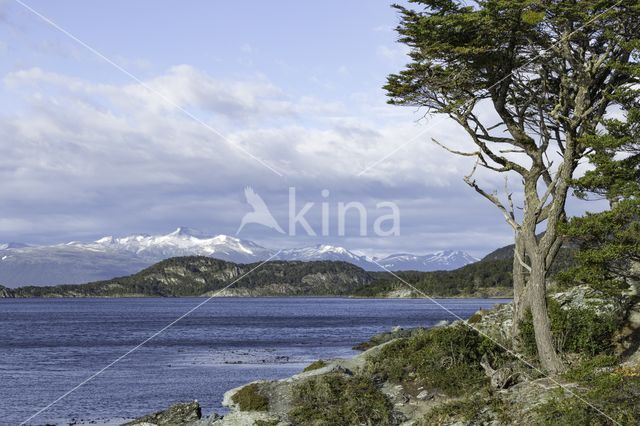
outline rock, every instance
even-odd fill
[[[222,424],[220,423],[223,418],[223,417],[214,412],[210,415],[206,417],[204,417],[199,420],[197,420],[188,424],[188,426],[211,426],[218,425]]]
[[[0,285],[0,298],[14,298],[15,296],[14,292],[10,289]]]
[[[401,406],[409,402],[410,398],[405,391],[402,385],[395,385],[387,382],[382,386],[381,390],[388,398],[396,406],[400,405]]]
[[[506,304],[499,304],[490,310],[483,310],[479,320],[469,325],[473,328],[494,340],[504,345],[509,345],[512,337],[513,311],[513,307],[511,303]]]
[[[249,426],[266,425],[270,426],[273,425],[282,426],[287,425],[290,423],[283,422],[276,416],[269,413],[253,412],[232,412],[217,420],[202,426]],[[194,424],[190,424],[187,426],[201,426],[200,422]]]
[[[172,405],[168,409],[144,416],[127,423],[125,425],[148,426],[169,426],[182,425],[200,420],[202,416],[201,411],[201,407],[197,401],[186,403],[180,403]]]
[[[612,297],[599,290],[590,287],[586,285],[581,285],[570,288],[569,290],[550,295],[560,304],[562,309],[571,309],[571,308],[592,310],[598,315],[620,315],[628,308],[628,296]]]
[[[425,401],[433,398],[435,396],[426,390],[421,390],[416,397],[418,400]]]

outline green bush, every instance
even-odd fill
[[[306,372],[311,371],[325,367],[327,365],[326,361],[322,360],[318,360],[316,361],[315,361],[306,367],[304,368],[303,372]]]
[[[236,403],[241,411],[268,411],[269,407],[269,401],[267,397],[260,393],[259,387],[257,383],[253,383],[243,387],[233,395],[232,399],[234,403]]]
[[[392,425],[392,405],[385,395],[374,385],[370,379],[360,376],[348,377],[341,374],[334,373],[317,376],[303,382],[295,387],[293,391],[294,399],[292,409],[289,413],[295,424],[308,425]]]
[[[475,313],[466,321],[470,324],[474,324],[479,323],[482,319],[482,314],[478,313]]]
[[[581,308],[575,308],[563,309],[555,299],[548,299],[548,307],[552,331],[556,345],[556,351],[578,353],[592,356],[603,353],[609,353],[612,348],[612,339],[614,334],[619,328],[622,320],[609,315],[598,315],[593,309]],[[524,349],[529,356],[537,356],[537,351],[531,313],[529,311],[521,325],[521,333]]]
[[[417,332],[409,338],[398,339],[383,347],[380,352],[369,359],[367,369],[369,374],[398,383],[413,381],[418,385],[438,390],[452,396],[457,396],[480,388],[488,380],[479,363],[483,355],[487,355],[499,364],[502,351],[493,343],[465,325],[459,324],[452,327],[441,327]]]

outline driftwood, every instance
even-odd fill
[[[511,366],[507,366],[495,369],[491,366],[485,354],[480,363],[486,374],[490,379],[491,387],[498,390],[502,389],[506,389],[516,384],[520,381],[521,377],[520,373],[516,371]]]

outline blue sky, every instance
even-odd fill
[[[13,0],[1,1],[0,50],[0,150],[0,241],[51,243],[137,233],[166,233],[179,226],[189,226],[214,234],[234,234],[243,215],[249,210],[242,191],[249,185],[262,196],[278,221],[287,222],[289,187],[295,187],[300,203],[316,202],[308,217],[313,227],[321,226],[320,202],[329,202],[332,228],[329,236],[284,236],[255,224],[245,228],[240,236],[274,248],[329,243],[372,254],[462,249],[479,256],[510,242],[511,232],[498,212],[461,181],[472,165],[468,159],[455,158],[429,142],[432,137],[461,148],[468,142],[454,124],[441,117],[423,117],[424,111],[388,106],[382,88],[388,73],[398,71],[405,62],[405,49],[394,41],[397,16],[388,1],[351,1],[297,2],[291,1],[179,2],[135,1],[24,0],[26,4],[108,58],[136,78],[127,75]],[[400,235],[392,237],[358,236],[358,220],[348,220],[346,236],[336,235],[335,218],[337,202],[360,202],[368,209],[370,223],[377,217],[376,203],[393,201],[401,210]],[[484,185],[503,188],[502,177],[479,176]],[[321,190],[329,190],[330,196],[322,199]]]

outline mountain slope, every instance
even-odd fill
[[[395,271],[407,271],[409,270],[422,271],[453,270],[478,261],[478,259],[462,251],[447,250],[425,255],[401,254],[390,255],[376,262],[383,266],[388,270]]]
[[[180,257],[165,260],[131,276],[79,285],[67,285],[44,287],[32,286],[13,289],[10,293],[16,297],[129,297],[152,296],[167,297],[212,295],[232,283],[234,284],[223,295],[263,296],[268,295],[346,295],[354,293],[370,284],[373,279],[370,274],[360,268],[345,262],[295,262],[273,261],[262,264],[237,264],[207,257]]]
[[[339,247],[323,244],[317,246],[283,250],[275,257],[279,260],[296,261],[338,261],[347,262],[360,267],[366,270],[375,270],[379,268],[365,256],[358,255],[342,247]]]

